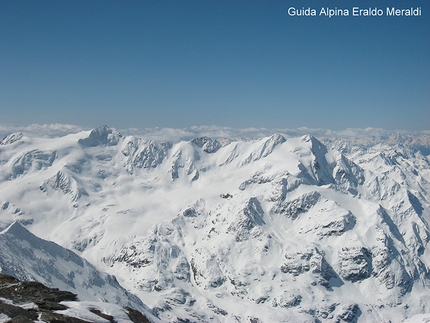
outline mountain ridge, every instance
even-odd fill
[[[429,160],[420,149],[405,146],[403,136],[395,146],[382,143],[359,145],[352,141],[338,140],[321,141],[310,135],[293,138],[278,134],[250,141],[230,140],[220,141],[205,137],[175,142],[159,142],[124,135],[105,127],[52,139],[11,136],[0,148],[0,173],[8,175],[0,182],[2,222],[19,221],[43,237],[74,249],[93,263],[118,277],[122,285],[134,293],[164,321],[186,320],[193,321],[281,322],[296,321],[391,321],[427,311],[429,280],[430,203]],[[32,199],[33,203],[25,204],[22,195]]]

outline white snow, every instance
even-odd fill
[[[54,138],[43,136],[15,136],[0,146],[0,227],[5,229],[16,220],[37,236],[73,250],[100,270],[116,276],[126,289],[140,298],[162,321],[173,321],[177,318],[217,322],[260,320],[264,322],[289,322],[310,320],[333,321],[355,317],[360,322],[380,320],[395,322],[412,315],[429,311],[429,299],[430,185],[428,179],[429,159],[415,149],[406,147],[403,143],[417,143],[409,136],[372,139],[327,140],[325,144],[308,135],[291,138],[285,130],[282,134],[270,134],[264,129],[235,132],[231,129],[205,128],[165,131],[166,137],[188,139],[165,141],[162,130],[147,131],[150,135],[141,138],[102,127],[91,131],[83,131]],[[81,269],[65,259],[48,260],[52,252],[36,245],[31,249],[28,236],[15,235],[16,261],[23,260],[19,267],[29,278],[44,279],[60,289],[68,285],[53,275],[48,279],[35,269],[35,262],[45,261],[62,273],[74,273],[75,286],[83,286],[93,267],[86,265]],[[92,284],[86,288],[74,288],[82,295],[81,300],[121,302],[114,297],[120,292]],[[192,140],[194,134],[217,134],[212,138]],[[385,133],[381,130],[367,129],[367,133]],[[21,253],[32,254],[32,261],[28,260]],[[425,143],[425,136],[421,134],[419,144]],[[252,140],[240,140],[247,133]],[[293,134],[303,135],[306,128]],[[250,134],[263,134],[259,139]]]
[[[5,314],[0,313],[0,323],[5,323],[11,320],[12,319]]]
[[[426,323],[430,322],[430,314],[417,314],[407,319],[402,321],[404,323]]]

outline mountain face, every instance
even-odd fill
[[[148,308],[134,295],[128,292],[119,284],[114,276],[103,273],[77,254],[52,242],[41,239],[31,233],[17,222],[15,222],[0,234],[0,259],[1,271],[3,275],[9,275],[29,283],[10,282],[9,286],[18,291],[14,286],[21,286],[22,292],[19,301],[26,303],[33,302],[39,302],[38,307],[42,307],[51,300],[57,300],[56,292],[42,286],[42,284],[68,291],[58,293],[58,301],[71,301],[84,300],[88,302],[104,302],[149,312]],[[2,286],[2,296],[5,297],[6,287]],[[44,296],[45,301],[33,296],[38,295]],[[67,308],[58,305],[53,306],[63,310]],[[16,298],[14,293],[10,293],[11,298]],[[25,289],[29,295],[24,295]],[[35,281],[39,283],[30,283]]]
[[[122,286],[150,307],[153,315],[165,322],[396,322],[416,314],[430,312],[430,225],[430,161],[423,146],[415,147],[412,139],[386,142],[374,141],[359,142],[341,139],[321,141],[309,135],[292,139],[278,134],[252,141],[202,138],[176,142],[162,142],[123,135],[107,127],[56,138],[30,138],[22,133],[10,134],[0,142],[0,227],[5,228],[14,222],[11,232],[28,230],[46,240],[51,240],[64,247],[72,249],[90,263],[117,277]],[[14,251],[15,258],[9,261],[1,259],[2,272],[9,274],[25,273],[27,279],[45,280],[31,269],[41,253],[51,250],[52,285],[70,283],[65,269],[75,273],[76,262],[55,261],[60,253],[45,245],[32,252],[22,246],[32,244],[27,233],[7,238],[3,244]],[[92,284],[102,291],[111,286]],[[61,267],[64,280],[55,274]],[[6,263],[18,264],[13,270]]]

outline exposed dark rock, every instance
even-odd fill
[[[310,135],[306,135],[301,138],[301,141],[309,144],[311,152],[313,156],[313,160],[310,166],[310,172],[306,170],[309,174],[314,180],[316,185],[322,185],[329,184],[334,182],[331,172],[332,167],[329,164],[326,158],[327,151],[327,147],[314,137]]]
[[[78,143],[85,147],[95,147],[100,145],[105,146],[113,146],[117,144],[121,136],[118,132],[114,131],[105,125],[98,128],[92,130],[90,134],[87,138],[83,139],[79,139]]]
[[[309,263],[312,256],[312,252],[294,252],[285,255],[286,260],[282,266],[281,267],[281,271],[285,273],[291,274],[295,276],[297,276],[306,272],[310,270],[310,265]]]
[[[10,276],[6,275],[0,274],[0,297],[12,300],[12,301],[17,303],[28,302],[32,302],[38,304],[51,304],[52,302],[71,301],[76,301],[77,299],[76,294],[70,293],[72,292],[63,291],[53,288],[49,288],[38,282],[22,282]]]
[[[240,190],[244,190],[249,186],[253,184],[263,184],[270,183],[272,180],[272,178],[263,176],[264,175],[260,172],[257,172],[250,178],[240,184],[239,188]]]
[[[150,323],[150,321],[141,313],[140,312],[129,307],[125,307],[125,308],[128,312],[127,314],[131,321],[132,321],[135,323]]]
[[[333,317],[333,313],[335,310],[338,304],[334,303],[333,303],[328,306],[326,306],[322,308],[317,311],[318,317],[322,318],[323,319],[332,319]]]
[[[360,281],[370,277],[372,270],[372,256],[370,252],[366,249],[361,247],[350,248],[344,247],[340,254],[340,276],[346,280],[353,282]]]
[[[333,269],[326,260],[323,255],[317,248],[309,250],[302,252],[294,252],[285,254],[285,259],[284,263],[280,268],[282,272],[290,274],[297,276],[305,273],[310,271],[314,275],[317,280],[316,284],[322,285],[329,288],[329,282],[331,278],[339,279],[337,275]]]
[[[177,318],[174,322],[175,323],[196,323],[192,321],[191,321],[188,319]]]
[[[56,158],[56,151],[48,151],[34,150],[25,153],[25,154],[15,160],[12,166],[12,174],[9,175],[10,178],[15,178],[26,173],[32,169],[37,170],[45,169],[50,167],[53,163]]]
[[[36,305],[40,308],[45,309],[50,311],[63,310],[67,309],[67,307],[66,306],[56,302],[46,301],[41,301],[36,303]]]
[[[364,184],[364,172],[361,168],[341,154],[337,159],[336,164],[333,170],[333,176],[335,180],[337,187],[343,191],[356,195],[358,186]]]
[[[272,208],[272,212],[281,214],[287,217],[292,219],[296,219],[300,214],[308,212],[312,207],[316,205],[316,203],[320,200],[321,196],[318,192],[314,191],[309,193],[304,194],[298,198],[291,201],[283,201],[279,202]]]
[[[347,213],[340,216],[335,217],[327,222],[321,225],[314,228],[319,236],[323,237],[334,236],[339,236],[343,234],[347,231],[352,229],[356,223],[356,218],[351,212],[347,212]]]
[[[18,133],[13,133],[8,135],[5,137],[0,141],[0,145],[8,145],[20,140],[23,136],[23,133],[21,132],[16,132]]]
[[[220,149],[222,145],[216,140],[212,139],[208,137],[199,137],[201,138],[196,138],[191,141],[194,144],[200,148],[201,148],[207,153],[214,153]]]
[[[294,306],[299,306],[302,300],[302,296],[300,295],[286,293],[283,294],[274,298],[272,302],[272,306],[277,307],[277,306],[285,308],[296,307]]]
[[[36,320],[38,315],[34,312],[30,311],[28,311],[18,306],[13,305],[9,304],[1,303],[1,300],[0,302],[0,313],[4,314],[11,318],[15,318],[19,317],[23,318],[24,317],[30,320]]]
[[[228,315],[228,312],[220,308],[216,307],[213,310],[214,313],[223,315],[224,316]]]
[[[132,160],[132,164],[139,168],[154,168],[161,164],[166,156],[168,151],[172,145],[169,143],[161,143],[159,144],[152,141],[149,141],[143,144],[145,145],[137,151]]]
[[[111,322],[112,323],[116,322],[114,321],[114,317],[110,315],[102,313],[100,310],[94,309],[92,309],[89,311]]]
[[[0,297],[8,301],[0,301],[0,313],[7,315],[11,320],[7,323],[29,323],[42,321],[54,323],[89,323],[86,321],[56,313],[54,311],[67,309],[67,307],[59,302],[66,301],[77,301],[76,294],[65,291],[61,291],[55,288],[50,288],[38,282],[22,282],[12,276],[0,274]],[[128,307],[127,307],[128,317],[135,323],[147,323],[151,322],[141,313]],[[113,323],[115,322],[113,317],[98,310],[94,309],[91,312]],[[35,303],[33,307],[28,309],[20,307],[21,304],[28,304]]]
[[[41,315],[40,320],[43,321],[53,323],[90,323],[87,321],[72,317],[64,316],[63,315],[51,312],[46,312],[46,311],[41,313]]]
[[[88,192],[85,189],[81,184],[77,182],[75,178],[70,174],[64,171],[58,171],[55,175],[44,181],[39,187],[42,192],[47,193],[49,189],[53,189],[61,192],[65,195],[70,195],[70,199],[74,202],[78,201],[82,196],[89,196]]]
[[[30,323],[34,322],[30,319],[24,316],[18,316],[14,318],[11,320],[7,322],[9,323]]]
[[[352,304],[348,306],[343,308],[341,313],[337,316],[336,323],[346,322],[350,323],[354,323],[357,322],[358,318],[361,314],[361,310],[357,304]]]
[[[183,216],[188,217],[196,217],[197,215],[197,211],[193,208],[187,208],[187,209],[183,211]]]
[[[229,227],[226,231],[233,234],[236,236],[236,241],[243,241],[249,239],[250,235],[250,231],[255,227],[265,224],[264,219],[263,221],[264,212],[262,209],[261,205],[257,198],[253,197],[254,198],[249,199],[244,208],[237,216],[235,220]]]
[[[274,134],[265,141],[258,149],[254,151],[243,161],[242,165],[245,165],[250,163],[254,161],[261,160],[259,159],[264,158],[271,154],[276,147],[281,144],[285,142],[286,140],[282,135],[278,134]]]

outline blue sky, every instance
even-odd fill
[[[274,1],[217,0],[127,1],[89,0],[39,1],[1,0],[0,5],[0,124],[63,123],[94,127],[104,124],[118,128],[174,127],[179,128],[197,125],[214,125],[234,127],[296,128],[301,127],[336,129],[376,127],[394,130],[430,130],[430,3],[426,1],[368,1],[364,0]],[[353,6],[386,8],[387,6],[400,8],[421,7],[422,15],[418,17],[293,17],[287,14],[288,7],[305,8],[337,7],[351,10]]]

